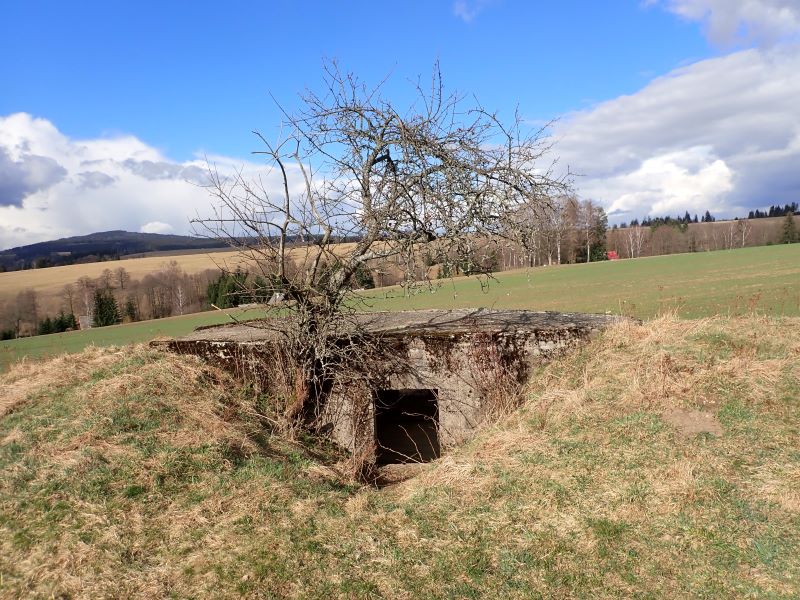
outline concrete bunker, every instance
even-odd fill
[[[591,314],[478,309],[428,310],[387,313],[369,313],[356,316],[363,331],[373,338],[371,346],[378,349],[377,359],[365,361],[360,379],[351,373],[334,383],[320,420],[333,440],[356,456],[379,465],[433,460],[468,438],[486,419],[498,394],[508,385],[524,384],[535,365],[572,350],[621,317]],[[274,363],[277,343],[274,330],[239,324],[202,328],[183,338],[152,343],[177,352],[197,354],[268,391],[272,384],[267,366]]]

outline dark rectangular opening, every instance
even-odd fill
[[[375,397],[375,433],[377,445],[376,460],[377,464],[427,462],[440,456],[437,390],[429,389],[395,389],[377,391]]]

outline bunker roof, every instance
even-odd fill
[[[428,310],[362,313],[352,316],[352,320],[368,332],[393,336],[443,336],[482,332],[489,333],[503,333],[549,331],[599,330],[623,318],[614,315],[515,310],[476,309]],[[263,342],[275,339],[276,329],[280,329],[281,319],[274,318],[200,328],[188,335],[177,339],[181,341],[203,341],[253,343]]]

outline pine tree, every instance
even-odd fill
[[[606,236],[608,224],[608,217],[602,207],[597,207],[595,219],[592,229],[592,235],[594,242],[591,246],[591,261],[596,261],[607,260]]]
[[[54,333],[53,322],[48,315],[41,323],[40,322],[38,331],[39,335],[44,335]]]
[[[94,320],[94,327],[101,327],[116,324],[121,322],[120,313],[115,299],[109,290],[95,290]]]
[[[783,228],[782,243],[793,243],[799,241],[800,239],[798,235],[797,227],[795,221],[794,216],[791,212],[786,214],[784,221]]]

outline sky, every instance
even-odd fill
[[[256,129],[269,137],[279,134],[280,106],[291,112],[299,106],[299,93],[322,85],[324,61],[334,60],[369,83],[387,80],[383,93],[402,104],[418,77],[428,77],[438,60],[447,89],[476,96],[483,105],[510,115],[516,108],[531,125],[555,121],[550,129],[559,166],[578,174],[573,183],[580,196],[601,203],[615,224],[641,217],[710,212],[720,217],[744,216],[751,209],[800,200],[800,0],[631,0],[542,2],[506,0],[438,0],[395,2],[200,2],[78,2],[28,0],[4,4],[0,24],[0,248],[111,229],[190,234],[189,218],[207,212],[212,200],[201,186],[207,159],[224,168],[258,173]]]

